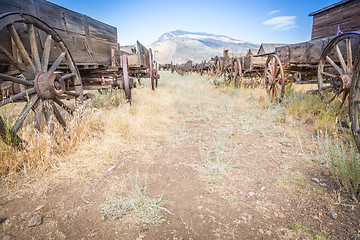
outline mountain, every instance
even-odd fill
[[[176,63],[184,63],[189,60],[196,62],[200,62],[204,60],[208,60],[217,55],[222,56],[224,49],[228,49],[230,54],[237,54],[235,55],[244,54],[249,49],[259,48],[259,45],[249,42],[239,40],[228,37],[227,36],[196,32],[190,32],[179,30],[162,34],[154,43],[147,46],[152,49],[152,51],[155,56],[155,60],[162,64],[171,62]]]

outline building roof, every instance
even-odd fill
[[[309,14],[309,16],[313,16],[319,14],[328,10],[336,7],[345,3],[353,1],[354,0],[345,0],[341,1],[337,3],[331,5],[319,10]]]
[[[288,44],[272,43],[262,43],[260,46],[259,51],[258,49],[257,55],[264,54],[272,53],[275,52],[275,48],[277,47],[281,47],[286,45]]]

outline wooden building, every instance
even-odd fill
[[[334,4],[317,11],[310,14],[313,18],[312,34],[311,39],[315,39],[336,35],[339,29],[342,33],[343,32],[355,31],[360,30],[360,0],[344,0]]]

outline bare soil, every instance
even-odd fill
[[[311,127],[302,121],[285,115],[282,106],[266,103],[265,89],[234,90],[230,88],[215,88],[207,78],[194,75],[179,76],[162,71],[159,88],[153,93],[148,86],[136,88],[133,92],[134,101],[131,106],[127,105],[100,110],[105,129],[86,141],[74,152],[61,156],[50,170],[27,178],[22,173],[2,180],[0,196],[0,217],[7,219],[0,224],[0,239],[6,236],[12,239],[357,239],[360,235],[360,218],[359,204],[342,191],[333,181],[326,165],[317,158],[317,139]],[[160,198],[165,202],[160,213],[162,221],[157,224],[145,223],[142,215],[135,210],[127,211],[116,219],[102,215],[102,209],[107,201],[122,196],[133,197],[137,179],[145,196],[149,198]],[[40,226],[28,227],[29,222],[34,215],[43,217]],[[332,211],[337,214],[332,218],[327,214]],[[310,180],[317,177],[321,183]]]

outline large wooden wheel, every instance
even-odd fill
[[[75,104],[83,102],[83,91],[81,79],[75,63],[67,47],[58,34],[48,25],[37,18],[24,13],[7,13],[0,16],[0,87],[1,91],[0,112],[0,134],[4,141],[11,144],[19,146],[22,141],[20,137],[20,131],[23,125],[28,123],[34,125],[34,127],[40,131],[47,123],[58,123],[66,128],[66,114],[73,114]]]
[[[320,93],[326,104],[333,106],[340,110],[343,105],[347,102],[346,100],[349,95],[353,72],[353,66],[355,62],[355,58],[359,51],[360,34],[354,32],[352,33],[346,33],[336,37],[326,46],[321,55],[318,67],[318,88]]]
[[[272,101],[281,101],[282,98],[285,92],[285,82],[284,73],[283,69],[282,64],[277,55],[271,54],[268,58],[266,62],[265,71],[265,82],[266,90],[268,95]]]
[[[131,92],[129,76],[128,71],[128,64],[127,55],[122,55],[122,63],[123,81],[123,86],[125,94],[126,99],[129,101],[131,100]]]
[[[159,75],[158,70],[158,64],[155,60],[155,72],[154,70],[155,74],[155,82],[154,85],[155,83],[155,88],[157,88],[158,84]]]
[[[149,48],[149,67],[150,75],[152,90],[155,90],[154,71],[154,66],[152,52],[151,48]]]
[[[349,114],[352,132],[358,149],[360,152],[360,98],[360,60],[359,62],[360,54],[357,59],[356,64],[354,68],[351,87],[349,97]]]
[[[243,73],[242,69],[241,62],[240,58],[235,58],[233,62],[233,67],[234,71],[233,76],[235,83],[235,87],[239,87],[238,88],[242,86],[242,79]]]

